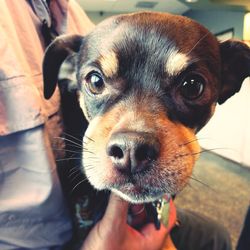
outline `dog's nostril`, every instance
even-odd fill
[[[139,162],[147,161],[156,160],[158,155],[158,151],[155,147],[148,145],[142,145],[138,147],[135,152],[135,159]]]
[[[135,155],[136,160],[140,162],[141,161],[147,160],[149,157],[147,153],[147,148],[146,146],[142,146],[140,147],[136,150]]]
[[[109,156],[111,156],[115,158],[119,159],[123,158],[124,155],[122,150],[119,146],[115,145],[114,145],[110,148],[109,152]]]

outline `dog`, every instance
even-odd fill
[[[200,151],[196,134],[209,120],[213,114],[217,104],[221,104],[240,90],[243,80],[250,75],[250,48],[239,41],[229,40],[221,43],[203,26],[189,18],[165,13],[149,12],[136,13],[114,16],[102,22],[87,36],[73,35],[59,37],[47,48],[43,64],[44,92],[45,98],[49,99],[55,90],[61,65],[67,60],[70,61],[70,84],[63,89],[74,94],[73,98],[78,110],[87,120],[88,124],[82,132],[83,136],[83,147],[81,160],[82,170],[95,189],[100,190],[110,190],[131,203],[146,203],[155,201],[165,194],[169,196],[175,195],[185,187],[192,173],[193,166],[199,155]],[[69,112],[74,114],[74,109]]]

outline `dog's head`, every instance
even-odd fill
[[[231,41],[219,43],[209,31],[197,23],[185,17],[167,14],[146,12],[113,17],[98,25],[94,31],[85,37],[75,36],[60,37],[47,49],[44,62],[45,97],[49,98],[53,94],[56,84],[60,66],[67,57],[73,64],[73,73],[76,77],[79,104],[89,122],[88,128],[84,135],[82,163],[86,175],[90,182],[95,188],[112,190],[130,202],[146,202],[155,200],[165,193],[174,194],[180,191],[186,184],[200,150],[195,135],[197,131],[205,125],[212,115],[217,103],[222,103],[239,90],[244,79],[250,75],[250,49],[241,42]]]

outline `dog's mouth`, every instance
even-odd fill
[[[124,179],[122,182],[120,177],[114,179],[114,182],[110,182],[108,186],[111,190],[126,200],[127,200],[132,203],[139,203],[152,202],[160,198],[164,193],[163,189],[160,188],[155,185],[151,185],[143,184],[142,181],[136,181],[135,179],[131,178],[125,181]]]
[[[128,183],[126,185],[122,185],[118,187],[114,188],[111,188],[112,191],[120,196],[126,200],[127,200],[132,203],[139,203],[152,202],[158,199],[163,196],[164,192],[162,190],[158,190],[147,187],[138,186],[134,184]]]

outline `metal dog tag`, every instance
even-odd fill
[[[160,228],[161,223],[166,227],[168,227],[169,211],[169,198],[164,196],[160,199],[156,201],[145,205],[145,208],[149,219],[153,220],[154,223],[157,230],[161,229]]]

